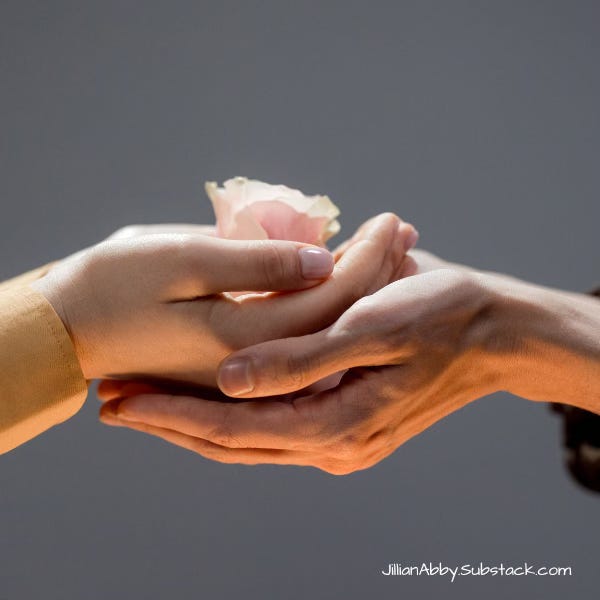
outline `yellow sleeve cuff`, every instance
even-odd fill
[[[0,286],[0,453],[7,452],[75,414],[80,409],[87,395],[87,383],[82,372],[71,340],[61,320],[44,296],[26,285],[44,274],[45,267]]]

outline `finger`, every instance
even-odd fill
[[[334,265],[333,257],[327,249],[296,242],[272,240],[260,240],[246,241],[190,236],[182,241],[174,259],[173,268],[179,271],[184,277],[184,281],[195,284],[196,293],[204,295],[228,291],[273,291],[296,290],[314,286],[331,275]]]
[[[365,233],[377,217],[375,217],[368,220],[360,226],[352,237],[346,240],[336,247],[333,252],[334,259],[337,262],[352,245],[364,237]],[[400,219],[398,225],[402,242],[400,246],[400,250],[408,251],[416,245],[419,237],[418,231],[410,224],[405,222]]]
[[[102,417],[102,422],[108,425],[127,428],[152,435],[172,444],[191,451],[213,461],[228,464],[244,464],[248,465],[269,464],[288,465],[311,466],[313,462],[308,453],[276,449],[230,448],[218,445],[206,440],[168,429],[154,426],[146,423],[129,421],[125,422],[116,418]]]
[[[373,418],[390,400],[387,396],[395,381],[387,376],[382,383],[379,370],[357,369],[336,389],[296,400],[290,405],[278,402],[243,402],[230,405],[220,422],[215,421],[215,407],[200,398],[177,399],[181,404],[172,406],[173,399],[166,396],[140,396],[104,404],[101,410],[101,420],[107,424],[135,428],[152,433],[161,433],[163,438],[186,447],[192,442],[194,451],[210,452],[209,458],[218,459],[212,451],[218,451],[225,461],[240,452],[244,462],[257,459],[256,450],[277,450],[262,454],[258,461],[275,462],[285,457],[281,464],[305,464],[315,466],[333,473],[346,473],[358,468],[355,461],[347,459],[362,454],[363,443],[375,430]],[[384,450],[386,455],[393,449],[386,444]],[[268,440],[270,445],[264,446],[260,440]]]
[[[399,224],[397,239],[393,247],[393,257],[392,261],[397,267],[393,274],[386,283],[390,283],[402,278],[404,273],[407,269],[411,261],[407,253],[414,248],[419,238],[419,232],[410,224],[403,222]]]
[[[211,236],[212,237],[216,236],[216,227],[212,225],[196,225],[192,224],[169,223],[165,224],[131,225],[124,227],[118,230],[106,239],[127,239],[149,234],[166,233],[180,233]]]
[[[403,261],[399,271],[397,279],[401,279],[415,275],[420,272],[419,266],[417,262],[414,257],[408,254]]]
[[[379,360],[375,353],[364,345],[361,334],[348,332],[338,332],[335,325],[327,329],[314,334],[265,342],[234,353],[224,360],[219,367],[217,377],[219,388],[229,396],[246,398],[279,395],[297,391],[352,367],[376,364]]]
[[[97,395],[98,399],[104,402],[128,396],[132,396],[141,394],[156,393],[161,393],[165,389],[155,385],[140,381],[122,380],[114,380],[106,379],[99,382],[97,390]]]
[[[334,322],[341,314],[360,298],[376,291],[394,279],[404,254],[403,241],[398,237],[406,235],[408,230],[398,228],[399,220],[395,215],[387,213],[375,218],[356,243],[352,245],[336,265],[331,277],[318,286],[299,294],[279,295],[268,300],[252,298],[244,299],[231,318],[239,320],[238,334],[231,347],[249,346],[257,342],[255,331],[249,332],[248,339],[244,339],[245,330],[243,326],[245,322],[260,322],[262,340],[296,336],[322,329]],[[232,307],[221,305],[223,313],[214,317],[226,318]]]
[[[99,383],[97,394],[99,399],[104,402],[145,394],[162,394],[186,396],[199,396],[205,399],[221,402],[231,402],[232,400],[220,392],[217,388],[200,386],[181,380],[146,378],[142,379],[103,380]]]
[[[329,287],[339,287],[347,289],[351,287],[355,290],[355,299],[375,291],[387,283],[404,257],[405,238],[413,233],[412,226],[404,224],[397,216],[390,213],[386,213],[369,220],[359,229],[344,253],[337,262]]]
[[[339,245],[334,249],[332,253],[334,257],[336,264],[353,242],[352,237],[351,239],[346,240]]]
[[[414,248],[419,238],[419,233],[411,224],[400,221],[395,242],[392,247],[392,253],[393,257],[391,260],[392,264],[399,266],[394,275],[390,278],[390,282],[400,278],[403,270],[406,264],[407,252]],[[359,234],[335,250],[334,255],[336,262],[361,238]]]
[[[360,225],[359,227],[352,236],[340,244],[333,250],[333,254],[336,262],[354,242],[358,240],[359,236],[361,236],[370,225],[377,217],[377,216],[369,219]]]
[[[317,430],[326,424],[319,424],[316,429],[305,402],[301,410],[293,402],[265,401],[253,401],[234,403],[224,403],[191,396],[176,396],[165,394],[146,394],[118,400],[104,404],[100,410],[101,419],[117,418],[122,421],[144,422],[148,425],[176,431],[186,435],[207,440],[213,443],[230,448],[263,448],[297,450],[310,446]]]

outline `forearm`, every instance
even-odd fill
[[[492,319],[493,325],[489,327],[488,347],[501,373],[500,380],[507,391],[532,400],[562,402],[600,413],[600,303],[596,298],[534,285],[503,276],[484,274],[485,285],[491,292],[492,302],[488,317]]]

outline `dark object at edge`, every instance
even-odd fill
[[[565,458],[568,469],[576,481],[589,490],[600,492],[600,415],[575,407],[558,403],[552,403],[550,408],[563,416],[563,443],[566,454]],[[600,287],[590,293],[600,298]]]
[[[566,464],[571,474],[578,483],[590,490],[600,493],[600,415],[572,406],[561,404],[551,404],[551,409],[563,416],[563,442]]]

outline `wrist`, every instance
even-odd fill
[[[78,287],[79,271],[83,270],[83,266],[73,269],[73,265],[61,261],[42,277],[31,284],[31,287],[44,296],[60,319],[73,345],[74,350],[81,369],[86,379],[93,379],[93,367],[79,336],[76,331],[77,327],[73,315],[74,310],[72,306],[73,300],[79,298]]]
[[[600,396],[598,371],[600,357],[600,306],[596,299],[577,294],[541,287],[500,275],[480,274],[490,297],[485,340],[486,353],[498,374],[499,388],[531,400],[561,402],[596,411],[600,411]]]

